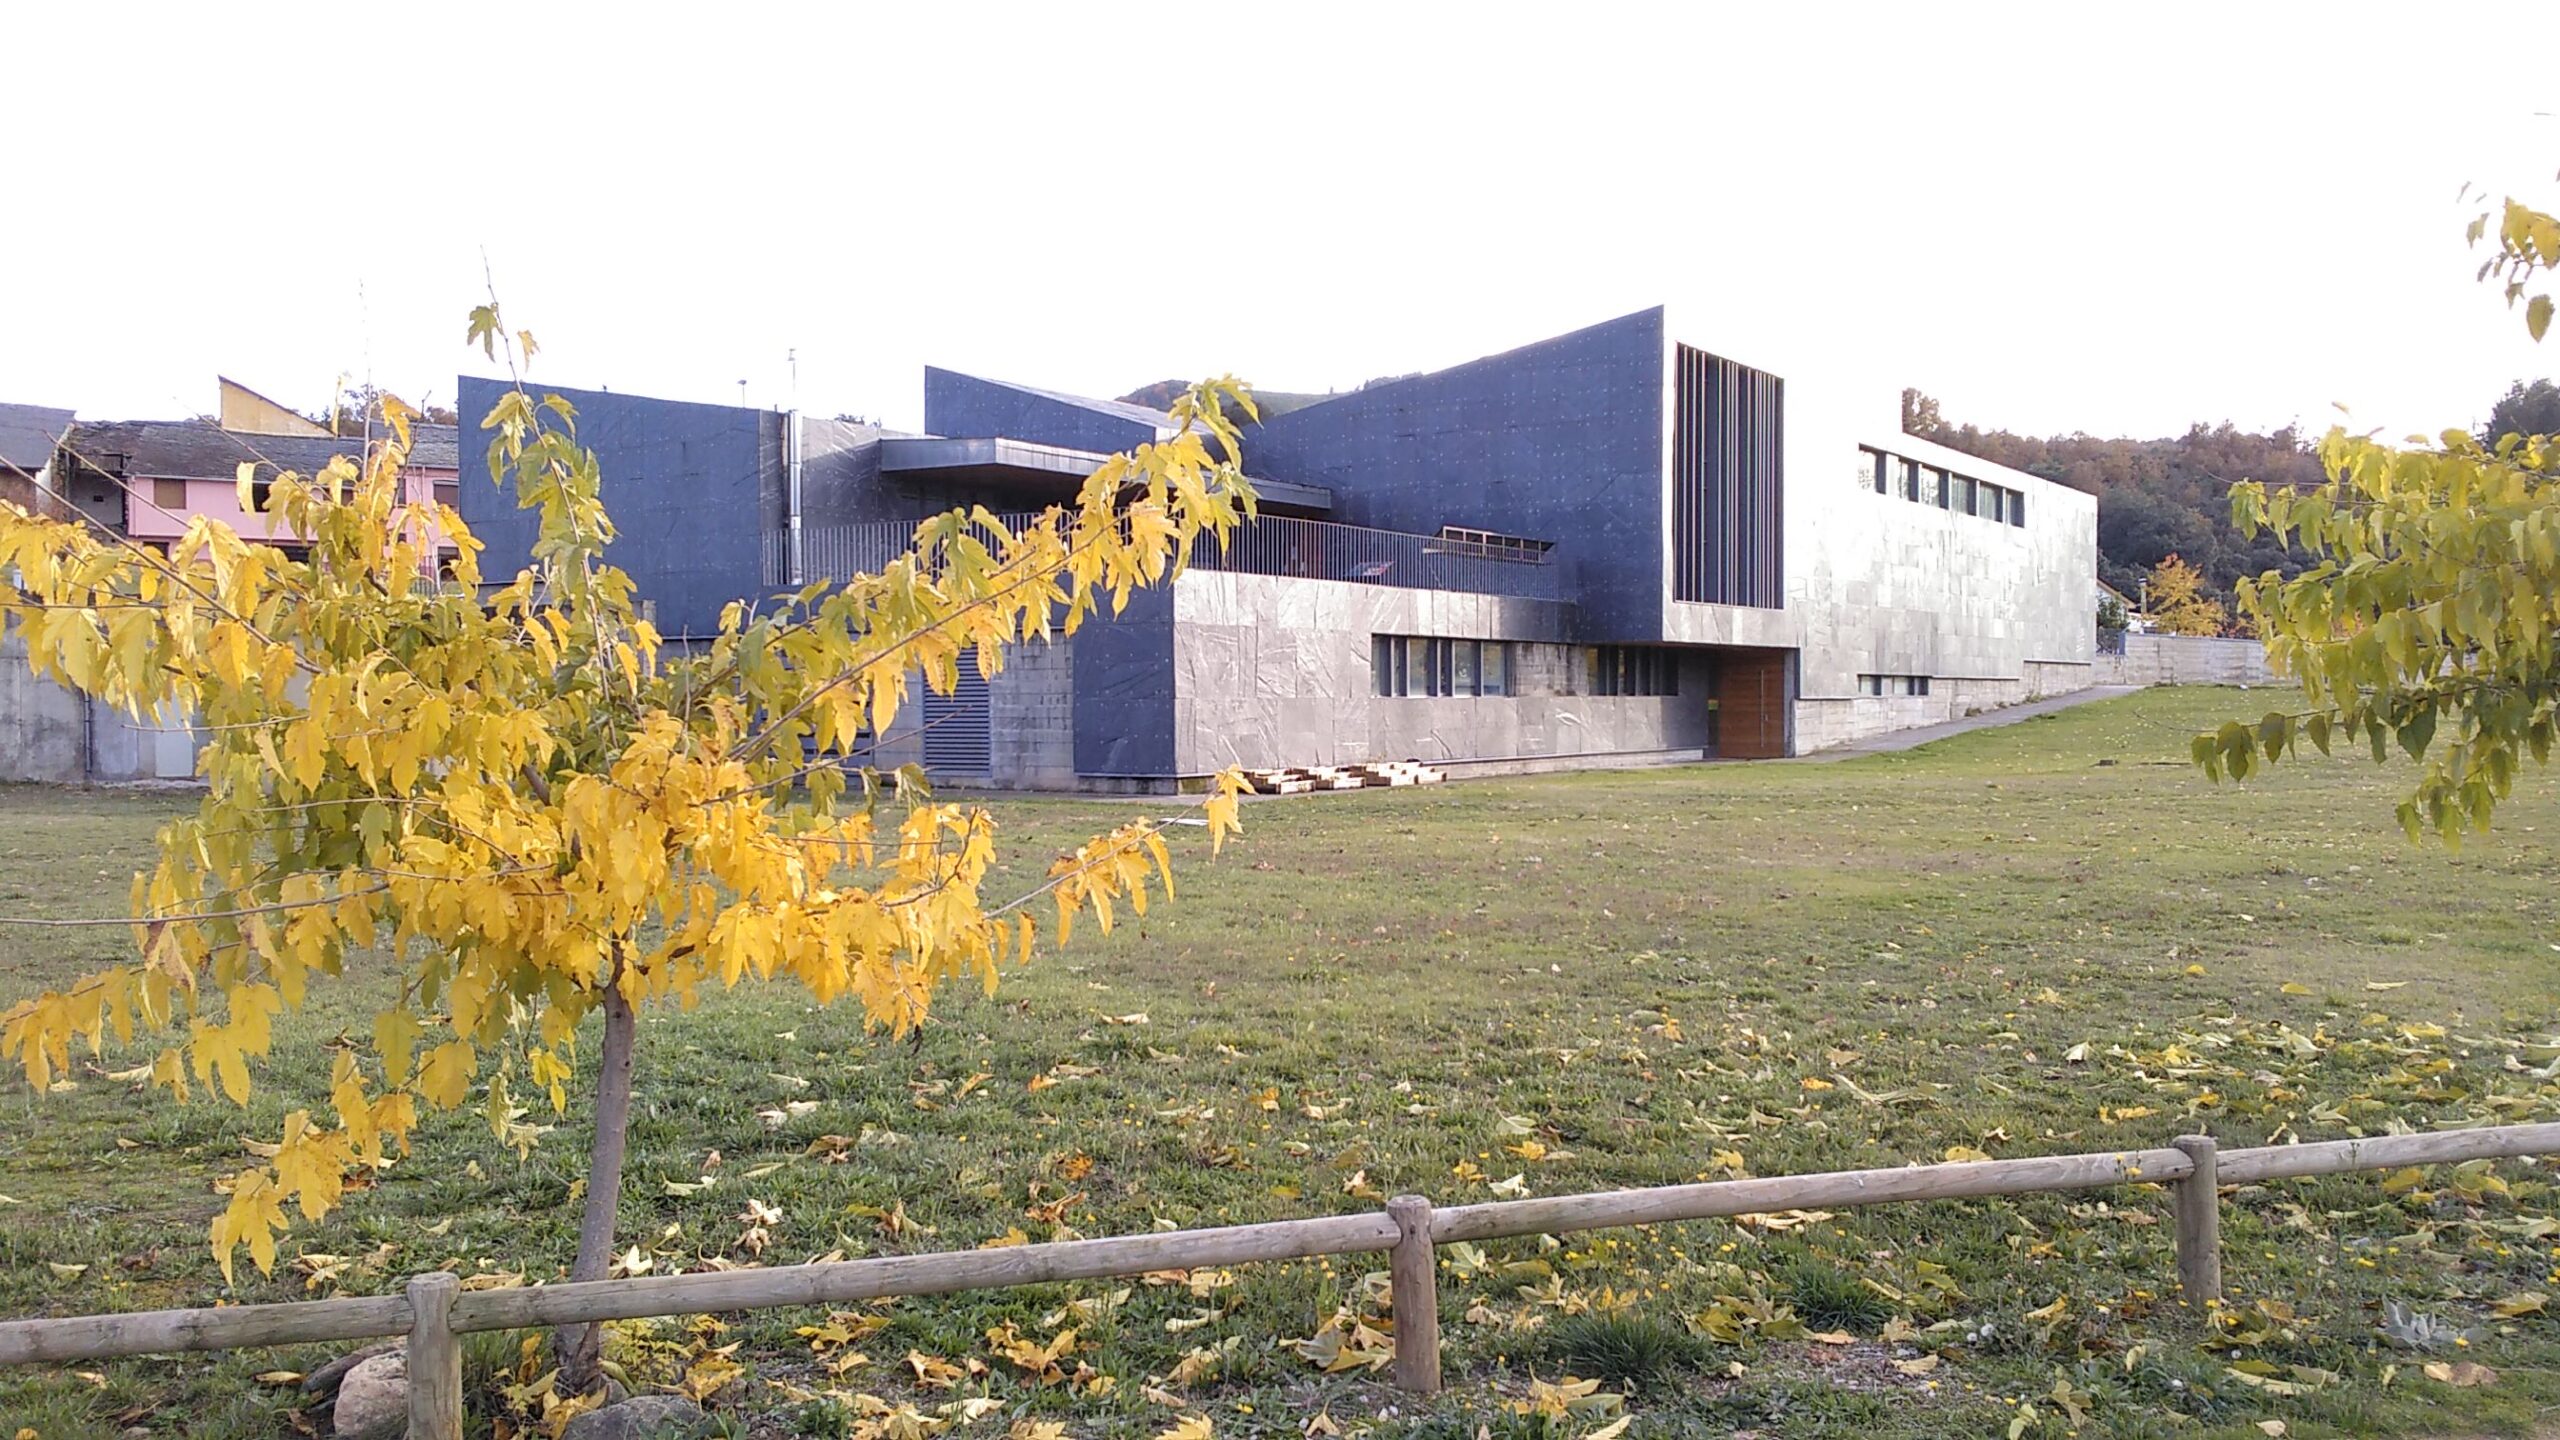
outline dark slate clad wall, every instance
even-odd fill
[[[892,520],[911,521],[980,504],[1000,514],[1040,508],[1046,502],[1038,492],[998,486],[969,484],[930,474],[884,474],[881,465],[882,428],[866,423],[806,417],[803,421],[803,456],[802,515],[804,527],[820,528]]]
[[[1581,638],[1599,643],[1660,640],[1663,620],[1662,513],[1665,467],[1663,399],[1664,318],[1658,307],[1482,360],[1340,397],[1274,418],[1245,435],[1248,473],[1333,488],[1338,521],[1429,534],[1450,523],[1553,541],[1555,562],[1569,566],[1579,593]]]
[[[640,598],[653,602],[659,631],[671,638],[711,633],[726,603],[762,596],[762,532],[783,524],[782,417],[774,412],[542,386],[536,395],[560,394],[578,410],[578,439],[599,456],[603,498],[618,530],[606,559],[632,576]],[[464,376],[457,387],[461,424],[462,514],[486,547],[481,568],[490,579],[510,575],[527,563],[536,528],[535,513],[518,509],[512,493],[492,485],[480,423],[505,387],[497,382]]]
[[[1071,651],[1073,671],[1074,768],[1080,775],[1165,777],[1175,773],[1173,657],[1173,586],[1170,582],[1133,591],[1126,610],[1116,617],[1109,616],[1107,596],[1101,612],[1087,619],[1075,635]]]
[[[880,470],[880,427],[866,423],[807,418],[802,424],[803,526],[830,526],[906,516],[906,511],[886,502]]]
[[[928,366],[925,372],[924,426],[928,434],[957,438],[1003,437],[1104,454],[1118,453],[1156,440],[1156,428],[1138,420],[1065,402],[973,376]]]

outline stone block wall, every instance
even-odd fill
[[[2128,633],[2123,654],[2097,656],[2093,684],[2141,686],[2175,684],[2258,686],[2280,683],[2269,667],[2262,642],[2254,639],[2175,635],[2154,633]]]

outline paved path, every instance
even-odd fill
[[[1868,754],[1898,752],[1974,730],[2007,725],[2092,702],[2136,693],[2141,686],[2095,686],[2058,697],[2017,705],[1940,724],[1882,734],[1798,758],[1814,761],[1837,761]]]

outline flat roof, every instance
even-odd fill
[[[1108,457],[1102,454],[1002,437],[941,438],[937,437],[884,437],[880,443],[880,467],[884,474],[940,474],[948,477],[1023,481],[1080,480],[1096,471]],[[1260,503],[1330,514],[1334,500],[1328,488],[1249,476]]]

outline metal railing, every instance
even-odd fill
[[[2210,1136],[2182,1136],[2168,1147],[1728,1180],[1441,1207],[1418,1195],[1396,1195],[1382,1211],[1181,1231],[755,1269],[641,1277],[466,1292],[450,1272],[420,1274],[399,1295],[0,1322],[0,1366],[87,1361],[125,1356],[407,1336],[410,1440],[459,1440],[463,1411],[459,1334],[645,1317],[821,1305],[1344,1254],[1388,1253],[1396,1385],[1425,1394],[1441,1386],[1436,1244],[1829,1208],[2035,1194],[2150,1183],[2170,1188],[2181,1300],[2200,1312],[2222,1296],[2219,1187],[2270,1180],[2560,1153],[2560,1122],[2222,1150]]]
[[[1291,517],[1265,516],[1240,526],[1223,545],[1206,537],[1195,544],[1189,563],[1193,569],[1563,601],[1572,598],[1566,568],[1544,553],[1460,537],[1418,534]],[[765,584],[777,588],[876,572],[910,548],[917,521],[892,520],[805,528],[798,532],[799,574],[791,574],[791,532],[767,532],[764,538]],[[1007,528],[1017,531],[1039,519],[1034,513],[998,515]]]

